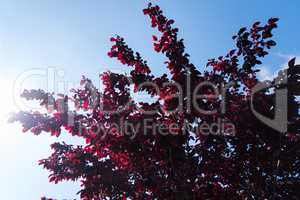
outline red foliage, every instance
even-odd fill
[[[50,131],[52,135],[59,136],[62,128],[74,136],[82,137],[86,142],[86,146],[74,146],[63,143],[56,143],[51,146],[54,152],[49,158],[41,160],[39,164],[51,172],[49,179],[53,183],[69,180],[82,182],[81,199],[127,199],[229,199],[245,200],[250,199],[299,199],[300,176],[299,147],[295,146],[299,140],[299,121],[298,104],[295,100],[295,95],[299,95],[299,67],[291,60],[289,71],[289,81],[288,85],[274,87],[286,87],[290,88],[288,98],[289,104],[288,115],[290,128],[286,134],[278,132],[259,121],[252,113],[250,105],[250,91],[260,81],[255,77],[258,71],[256,67],[261,64],[261,59],[268,54],[268,50],[276,44],[271,38],[273,29],[277,27],[277,18],[271,18],[265,26],[257,22],[249,29],[242,27],[233,38],[237,47],[224,56],[209,60],[206,70],[202,73],[191,63],[182,39],[178,39],[178,29],[173,26],[174,20],[167,19],[159,7],[149,4],[143,13],[150,17],[152,27],[160,31],[160,36],[153,36],[154,50],[165,55],[167,59],[166,63],[171,75],[162,74],[159,78],[153,75],[146,61],[142,59],[141,55],[129,48],[122,37],[117,36],[110,39],[113,44],[108,56],[118,60],[132,69],[129,75],[125,75],[106,72],[100,76],[104,86],[104,91],[98,91],[89,79],[83,77],[80,88],[73,90],[73,96],[55,97],[41,90],[25,91],[23,95],[27,100],[38,99],[43,107],[53,105],[55,114],[20,112],[13,117],[11,121],[21,121],[25,130],[37,134]],[[226,89],[226,112],[207,113],[199,112],[195,104],[189,106],[189,99],[194,98],[197,85],[209,81],[218,87],[231,81],[238,83]],[[225,125],[220,134],[197,134],[188,130],[185,126],[190,127],[216,123],[219,119],[233,123],[235,127],[235,135],[226,135],[229,126]],[[275,94],[264,91],[259,93],[254,103],[264,115],[270,116]],[[208,96],[206,100],[196,102],[208,111],[220,108],[223,99],[214,98],[213,88],[203,86],[199,92]],[[136,92],[145,92],[153,97],[154,103],[144,102],[136,103],[130,95],[129,87],[133,83]],[[76,108],[85,112],[70,111],[68,102],[73,102]],[[164,126],[164,134],[159,134],[157,123]],[[147,121],[152,128],[147,130],[141,121]],[[126,131],[123,126],[125,122],[131,125],[131,129]],[[150,85],[142,83],[154,83],[160,91]],[[177,94],[182,95],[182,103],[178,99]],[[191,82],[187,86],[187,79]],[[176,85],[180,85],[181,92]]]

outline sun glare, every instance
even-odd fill
[[[1,81],[0,79],[0,89],[1,93],[0,98],[0,129],[1,127],[0,136],[0,142],[1,146],[11,145],[12,144],[16,142],[16,136],[17,132],[15,126],[16,128],[16,124],[10,124],[9,125],[8,120],[10,113],[16,111],[16,109],[13,102],[13,86],[12,82],[8,81],[2,79]]]

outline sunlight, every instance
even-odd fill
[[[17,143],[17,132],[18,134],[17,127],[19,127],[15,124],[9,124],[8,121],[9,116],[11,112],[13,112],[17,110],[14,106],[13,95],[13,86],[12,81],[5,80],[1,79],[0,82],[0,89],[1,93],[0,100],[0,125],[1,129],[0,136],[0,146],[2,152],[4,148],[2,148],[3,146],[12,145]]]

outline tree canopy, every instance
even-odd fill
[[[268,82],[266,87],[255,94],[251,91],[262,82],[257,77],[262,60],[277,43],[271,39],[274,30],[277,26],[278,18],[271,18],[264,24],[256,22],[249,28],[243,27],[232,38],[236,47],[228,51],[228,54],[209,60],[203,72],[190,62],[189,55],[185,51],[184,40],[177,37],[179,29],[174,26],[174,20],[166,18],[159,6],[150,4],[142,13],[150,18],[151,26],[160,33],[153,37],[154,50],[166,57],[165,67],[168,71],[160,76],[156,76],[151,72],[151,68],[141,55],[130,48],[121,36],[111,38],[112,46],[108,56],[118,60],[132,71],[127,74],[119,74],[108,71],[100,75],[104,87],[103,92],[96,88],[90,79],[83,77],[78,88],[72,89],[72,95],[57,95],[41,90],[25,90],[22,95],[26,100],[38,100],[49,112],[40,112],[22,111],[13,115],[11,121],[20,121],[24,132],[29,131],[37,135],[47,132],[58,138],[63,130],[71,135],[85,139],[85,145],[74,145],[63,143],[55,143],[51,145],[53,152],[48,158],[40,160],[39,164],[50,171],[49,181],[56,183],[63,181],[80,181],[82,189],[78,192],[83,200],[96,199],[203,199],[228,200],[300,199],[300,189],[299,103],[296,99],[300,92],[299,82],[300,66],[295,64],[295,59],[291,60],[287,69],[281,72],[275,79]],[[275,101],[277,92],[287,88],[287,130],[278,131],[257,118],[253,112],[253,108],[263,115],[272,118],[276,113]],[[151,101],[136,102],[130,91],[132,85],[135,93],[143,92],[151,96]]]

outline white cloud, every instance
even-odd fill
[[[266,66],[262,66],[261,68],[260,66],[260,71],[258,73],[258,77],[262,80],[269,80],[273,79],[274,75],[274,73],[272,73],[270,69]]]
[[[296,64],[300,64],[300,56],[287,54],[277,53],[276,55],[279,57],[283,58],[284,62],[280,65],[279,70],[273,71],[267,66],[261,66],[260,71],[258,74],[259,79],[264,80],[271,80],[276,77],[279,71],[287,68],[288,67],[288,63],[292,58],[296,58]]]
[[[296,58],[296,64],[300,64],[300,56],[298,55],[285,54],[281,53],[277,53],[276,55],[284,59],[284,63],[282,64],[280,68],[283,69],[287,68],[288,64],[288,63],[291,59]]]

